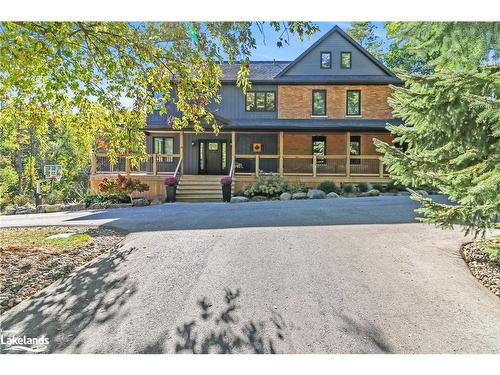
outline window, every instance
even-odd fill
[[[360,156],[361,154],[361,136],[350,136],[350,155],[353,156]],[[361,161],[360,159],[350,159],[350,164],[353,165],[359,165]]]
[[[173,137],[154,137],[153,140],[153,153],[158,154],[173,154],[174,152],[174,141]],[[167,157],[165,158],[161,158],[160,161],[169,162],[173,162],[173,158],[171,157]]]
[[[274,91],[256,91],[252,92],[247,92],[246,99],[245,108],[247,112],[252,112],[256,111],[265,112],[274,112],[276,108],[276,95]]]
[[[326,91],[324,90],[313,90],[312,93],[312,115],[315,116],[325,116],[326,114]]]
[[[326,137],[324,136],[313,136],[312,139],[312,151],[313,155],[315,155],[321,157],[326,155]],[[326,160],[322,158],[317,158],[317,164],[320,165],[326,164]]]
[[[359,90],[348,90],[347,92],[346,109],[346,115],[360,115],[361,113],[361,91]]]
[[[351,52],[341,52],[341,68],[344,69],[351,69],[352,61],[352,56]]]
[[[331,52],[321,52],[321,60],[320,65],[321,69],[330,69],[331,67]]]

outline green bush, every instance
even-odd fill
[[[278,196],[285,191],[287,191],[288,186],[286,182],[281,178],[277,175],[261,175],[254,183],[245,187],[244,191],[244,195],[248,197],[260,196],[273,197]]]
[[[33,199],[30,196],[26,195],[15,195],[13,199],[13,205],[16,207],[25,206],[30,203],[32,203]]]
[[[402,191],[406,190],[406,187],[400,184],[393,180],[391,180],[387,185],[386,187],[387,191]]]
[[[130,203],[130,196],[125,193],[110,193],[106,194],[89,194],[84,197],[83,202],[87,207],[95,203],[99,203],[103,204],[107,203],[109,204],[126,203]]]
[[[382,184],[373,184],[373,189],[380,190],[378,191],[382,192],[386,190],[386,185]]]
[[[328,194],[332,192],[338,193],[340,189],[339,188],[335,182],[327,180],[322,182],[318,185],[318,189],[323,191],[327,194]]]
[[[373,187],[370,183],[366,182],[365,182],[358,184],[358,188],[360,192],[367,192],[373,189]]]
[[[307,186],[304,184],[300,182],[295,182],[297,183],[288,184],[286,191],[290,192],[291,194],[296,193],[302,192],[307,193],[308,189],[309,190]]]
[[[43,200],[45,204],[50,204],[50,205],[54,204],[63,203],[64,201],[64,193],[61,191],[57,190],[53,190],[43,197]]]
[[[487,240],[482,240],[480,243],[481,248],[487,253],[490,259],[491,260],[495,262],[500,262],[500,236],[496,236],[496,238]]]
[[[355,186],[352,184],[351,184],[347,183],[349,184],[344,184],[343,183],[342,188],[345,193],[354,193],[355,191]]]

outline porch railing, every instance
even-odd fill
[[[261,173],[275,173],[284,176],[364,176],[383,177],[388,175],[378,155],[351,156],[341,155],[327,155],[323,156],[309,155],[245,155],[239,154],[235,156],[235,175],[258,175]]]
[[[309,155],[281,155],[236,154],[231,164],[229,175],[234,176],[243,175],[258,175],[262,173],[275,173],[284,176],[357,176],[384,177],[388,175],[378,155],[364,155],[360,156],[346,155],[327,155],[323,156]],[[95,154],[92,161],[92,174],[98,174],[127,173],[139,175],[181,175],[183,159],[180,154],[150,154],[136,165],[131,165],[129,158],[122,156],[118,157],[116,163],[112,164],[107,154]]]

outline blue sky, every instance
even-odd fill
[[[302,42],[297,38],[293,36],[290,36],[290,45],[285,45],[281,48],[276,47],[276,42],[279,36],[267,23],[264,28],[265,38],[261,34],[256,25],[252,26],[252,31],[256,37],[257,47],[252,53],[252,60],[293,60],[331,28],[336,25],[340,26],[345,32],[352,22],[312,22],[320,27],[320,31],[314,34],[311,39],[306,39]],[[386,34],[383,26],[383,22],[374,22],[377,30],[377,35],[381,37],[384,41],[386,38]]]

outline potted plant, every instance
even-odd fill
[[[166,201],[169,202],[175,202],[176,198],[176,190],[178,182],[177,178],[173,176],[169,176],[164,179],[164,184],[166,187]]]
[[[222,177],[220,182],[221,182],[223,197],[223,201],[226,202],[230,202],[231,200],[231,194],[232,180],[231,176],[226,176]]]

